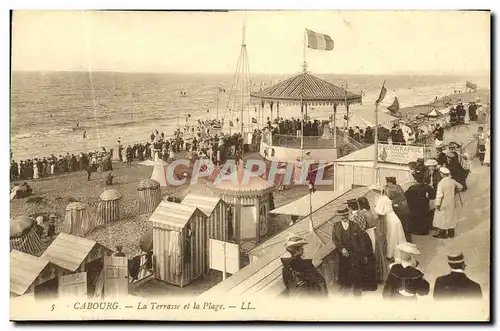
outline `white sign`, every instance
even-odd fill
[[[393,163],[402,164],[407,164],[412,161],[416,161],[418,157],[419,158],[424,158],[424,146],[398,145],[382,144],[378,143],[378,161],[381,162]]]
[[[240,268],[240,258],[239,245],[213,239],[209,239],[209,256],[210,268],[215,270],[222,271],[232,274],[236,273]],[[225,267],[224,264],[224,259],[225,261]]]

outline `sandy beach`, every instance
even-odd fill
[[[121,219],[116,222],[105,227],[96,229],[90,233],[86,237],[113,249],[117,245],[123,245],[123,252],[131,257],[140,252],[139,243],[140,237],[152,227],[148,220],[150,214],[139,214],[137,205],[139,196],[137,189],[139,182],[143,179],[150,178],[153,167],[139,165],[136,161],[131,167],[123,163],[114,163],[112,173],[114,177],[112,186],[105,186],[105,179],[109,172],[92,173],[91,181],[87,181],[87,172],[77,172],[51,177],[27,181],[33,189],[32,197],[10,200],[11,217],[26,215],[55,213],[58,217],[55,231],[58,233],[64,220],[64,211],[67,205],[75,200],[87,204],[91,216],[95,217],[100,194],[105,190],[110,188],[120,191],[122,198],[120,208]],[[274,193],[276,207],[283,205],[307,194],[309,189],[305,186],[301,186]],[[172,196],[182,198],[189,192],[202,190],[206,183],[202,178],[199,184],[192,186],[187,183],[181,186],[173,186],[162,188],[162,197]],[[268,236],[275,234],[291,221],[288,217],[278,216],[270,219]],[[245,158],[254,158],[260,156],[249,154]],[[12,189],[15,182],[11,182]]]

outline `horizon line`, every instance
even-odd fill
[[[379,75],[396,76],[400,75],[411,76],[465,76],[470,75],[491,76],[491,71],[485,72],[467,72],[461,73],[453,72],[441,73],[419,72],[391,72],[383,73],[379,72],[373,73],[358,73],[336,72],[311,72],[317,75],[351,75],[355,76],[368,75]],[[142,74],[165,74],[188,75],[234,75],[234,73],[228,72],[185,72],[163,71],[130,71],[108,70],[93,70],[90,72],[106,73]],[[56,73],[74,73],[72,72],[82,73],[89,72],[88,70],[17,70],[11,69],[11,73],[19,72]],[[255,75],[259,76],[264,75],[293,75],[300,74],[299,70],[294,72],[280,73],[263,73],[261,72],[251,73],[251,76]]]

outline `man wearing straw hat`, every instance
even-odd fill
[[[285,243],[285,248],[291,257],[281,259],[283,265],[282,274],[283,279],[286,289],[286,294],[289,296],[327,296],[328,292],[325,279],[323,277],[314,266],[311,259],[303,259],[304,251],[304,246],[308,243],[305,239],[297,235],[291,235]]]
[[[437,278],[436,281],[433,295],[434,299],[481,299],[482,295],[481,286],[477,283],[469,279],[465,273],[465,268],[466,266],[463,253],[459,252],[448,254],[447,258],[451,271],[448,275],[442,276]]]
[[[415,257],[416,255],[420,255],[420,252],[415,244],[406,242],[398,245],[397,247],[400,256],[397,262],[391,265],[390,266],[390,272],[385,284],[382,295],[383,295],[384,299],[399,299],[399,298],[417,295],[423,296],[429,294],[429,283],[424,278],[424,274],[418,267],[418,262]],[[408,291],[409,288],[413,291]]]
[[[438,184],[442,177],[437,166],[438,166],[438,162],[434,159],[429,159],[425,161],[425,166],[427,167],[427,171],[426,173],[427,175],[425,179],[425,183],[433,187],[434,191],[434,193],[437,189]]]
[[[340,221],[334,223],[332,233],[332,242],[336,245],[336,250],[339,254],[338,275],[338,282],[344,292],[346,293],[352,289],[354,295],[358,296],[362,295],[361,282],[361,269],[360,260],[357,251],[356,235],[362,231],[358,224],[350,220],[348,207],[341,206],[337,211],[336,214],[340,219]]]
[[[462,185],[451,178],[450,174],[450,170],[444,167],[440,167],[440,172],[444,178],[439,183],[437,189],[435,203],[436,208],[433,220],[433,226],[438,229],[438,233],[433,237],[443,239],[450,238],[454,238],[457,219],[455,203],[455,193],[462,190]]]

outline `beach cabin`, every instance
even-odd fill
[[[182,287],[207,273],[209,265],[208,260],[208,227],[207,216],[198,208],[176,203],[170,202],[163,200],[158,206],[152,214],[149,220],[153,225],[153,270],[155,279]]]
[[[330,289],[335,288],[333,284],[337,277],[338,263],[332,238],[333,224],[339,220],[334,212],[349,199],[365,196],[371,201],[372,193],[365,187],[345,191],[335,196],[333,200],[316,209],[312,214],[308,214],[292,226],[268,239],[248,252],[252,262],[225,280],[202,294],[202,299],[208,299],[218,297],[222,295],[230,297],[240,295],[247,297],[254,295],[279,296],[285,289],[282,277],[282,265],[281,258],[290,256],[285,249],[285,243],[291,235],[299,235],[305,238],[309,244],[305,245],[304,258],[313,259],[313,263],[324,277]]]
[[[220,198],[211,196],[206,196],[190,193],[183,199],[182,204],[191,207],[198,208],[207,216],[208,236],[209,238],[223,241],[229,241],[228,230],[229,230],[228,225],[228,210],[229,206]]]
[[[214,181],[213,185],[215,193],[231,207],[231,228],[234,229],[233,235],[233,239],[236,243],[248,245],[253,247],[257,243],[267,234],[268,228],[267,224],[269,211],[274,203],[272,194],[275,190],[275,185],[258,176],[244,167],[242,161],[233,174],[219,175]]]
[[[33,295],[35,299],[48,299],[57,297],[58,291],[58,277],[63,275],[68,272],[45,259],[30,255],[14,249],[10,253],[10,288],[11,296]]]
[[[73,293],[75,292],[82,296],[87,294],[91,297],[93,297],[99,277],[104,267],[104,257],[112,254],[112,250],[105,247],[92,240],[87,239],[61,232],[45,251],[42,255],[41,258],[46,260],[65,270],[69,271],[68,275],[61,277],[59,284],[59,290],[60,294],[64,294],[67,290]]]

